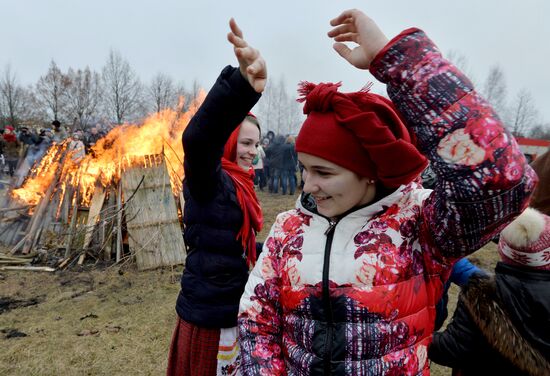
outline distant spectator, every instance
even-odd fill
[[[20,187],[23,183],[29,172],[35,163],[40,160],[44,153],[44,151],[40,145],[43,140],[36,132],[34,128],[30,129],[25,126],[19,128],[19,140],[22,144],[22,148],[21,152],[22,160],[15,174],[17,178],[15,182],[15,187]]]
[[[37,135],[27,127],[25,126],[19,128],[19,140],[23,145],[32,146],[30,145],[35,145],[40,142],[38,135]]]
[[[297,154],[295,150],[295,142],[294,137],[288,136],[282,149],[282,158],[281,181],[282,193],[284,196],[287,192],[287,188],[290,195],[294,195],[295,193],[297,182],[296,178],[297,164]]]
[[[272,144],[275,138],[275,133],[272,131],[268,131],[266,134],[266,138],[268,139],[270,144]]]
[[[81,132],[75,131],[72,136],[68,146],[68,151],[71,152],[71,160],[75,163],[81,162],[85,155],[85,146],[81,139]]]
[[[47,129],[42,129],[39,133],[39,141],[37,145],[38,149],[39,149],[37,154],[36,157],[35,162],[41,160],[42,158],[46,153],[52,144],[53,142],[53,134],[51,130]]]
[[[267,183],[267,182],[264,170],[264,162],[266,155],[264,150],[261,144],[257,146],[258,153],[252,163],[254,170],[255,175],[254,178],[254,184],[258,187],[260,191],[263,191]]]
[[[85,144],[86,148],[86,152],[89,153],[91,148],[96,144],[98,140],[102,138],[102,136],[99,132],[97,127],[94,126],[90,128],[86,138],[86,140],[83,140]]]
[[[285,137],[281,135],[276,135],[272,143],[270,143],[270,147],[266,150],[266,154],[269,166],[271,177],[269,189],[269,192],[277,194],[280,185],[283,168],[284,148]]]
[[[263,149],[265,156],[263,162],[263,170],[266,183],[267,186],[270,187],[271,177],[270,167],[270,163],[269,158],[267,154],[267,151],[270,146],[270,139],[266,137],[264,137],[261,142],[261,145]]]
[[[3,153],[6,165],[8,166],[8,172],[9,176],[13,176],[19,160],[21,155],[21,143],[18,141],[12,126],[6,126],[4,133],[2,136],[0,144],[2,144]]]
[[[55,120],[51,123],[54,128],[53,129],[53,141],[57,143],[59,143],[63,141],[67,138],[67,133],[58,120]]]

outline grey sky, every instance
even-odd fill
[[[262,52],[267,62],[270,75],[275,78],[283,76],[290,92],[299,80],[320,81],[343,81],[345,91],[357,90],[373,78],[366,72],[355,69],[336,54],[326,33],[330,28],[328,21],[347,8],[359,8],[372,17],[390,39],[405,28],[413,26],[423,28],[445,53],[453,49],[468,58],[469,72],[478,84],[485,79],[491,65],[501,65],[507,79],[509,100],[522,88],[529,88],[535,99],[536,105],[546,122],[550,122],[550,41],[550,24],[547,19],[550,14],[550,0],[466,0],[456,1],[434,0],[355,1],[349,0],[280,0],[276,1],[150,0],[0,0],[0,8],[3,16],[0,25],[0,71],[9,62],[23,84],[33,83],[47,71],[50,60],[54,59],[61,69],[89,67],[99,71],[106,60],[110,47],[119,50],[146,83],[157,71],[166,72],[189,87],[195,78],[208,89],[224,65],[235,63],[231,47],[226,41],[228,19],[233,15],[242,28],[248,41]]]

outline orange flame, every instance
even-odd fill
[[[31,205],[37,204],[44,195],[54,179],[58,178],[59,188],[63,192],[67,186],[78,187],[80,201],[84,206],[90,203],[96,184],[100,184],[106,187],[110,184],[118,183],[122,171],[128,167],[147,164],[147,156],[159,154],[163,154],[169,172],[172,189],[176,195],[180,192],[183,178],[183,157],[184,153],[181,141],[181,136],[185,127],[204,99],[205,94],[202,90],[199,95],[191,104],[187,111],[167,109],[149,116],[141,125],[131,124],[125,124],[114,128],[104,137],[99,140],[91,149],[90,153],[80,160],[76,160],[71,152],[67,152],[68,142],[53,145],[35,168],[31,172],[21,188],[12,190],[12,196],[18,200]],[[183,108],[183,98],[180,102],[180,108]]]

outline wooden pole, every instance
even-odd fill
[[[86,250],[88,247],[92,238],[95,226],[98,220],[105,198],[106,192],[104,187],[98,184],[95,187],[94,193],[91,201],[90,208],[86,225],[86,231],[83,245],[83,249]]]
[[[69,257],[71,253],[71,245],[74,232],[75,231],[78,211],[78,190],[77,188],[75,195],[70,225],[69,227],[67,240],[65,250],[65,258]]]
[[[41,228],[43,223],[42,219],[43,215],[47,208],[54,189],[58,184],[61,175],[63,171],[64,163],[66,159],[67,153],[65,153],[62,158],[60,163],[45,194],[40,201],[35,211],[29,224],[29,229],[27,233],[27,239],[23,245],[22,252],[23,254],[29,253],[39,239],[39,236],[35,236]]]
[[[0,209],[0,213],[4,213],[12,211],[22,210],[24,209],[28,209],[31,207],[36,206],[32,204],[28,204],[30,205],[26,205],[12,208],[4,208]]]
[[[5,271],[11,270],[16,271],[37,271],[54,272],[56,269],[49,267],[29,266],[6,266],[4,267],[0,267],[0,270]]]
[[[25,243],[29,236],[29,234],[27,234],[11,249],[9,253],[12,255],[16,253],[23,245]]]
[[[29,253],[35,243],[36,239],[35,235],[39,230],[43,224],[42,221],[43,215],[47,208],[48,208],[49,200],[54,188],[57,184],[57,180],[55,177],[50,184],[47,190],[45,195],[41,198],[40,202],[36,210],[33,214],[32,219],[30,223],[30,228],[27,234],[28,235],[27,239],[24,244],[22,249],[22,253],[25,254]]]
[[[122,236],[122,178],[119,182],[117,197],[117,230],[116,257],[117,264],[121,259],[122,247],[122,241],[123,243]]]

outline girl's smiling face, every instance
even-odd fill
[[[342,167],[324,159],[305,153],[299,152],[298,158],[303,166],[304,192],[310,193],[315,200],[319,214],[331,218],[336,217],[355,207],[364,205],[370,202],[374,199],[376,192],[375,184],[371,182],[368,178],[357,175],[356,173]]]

